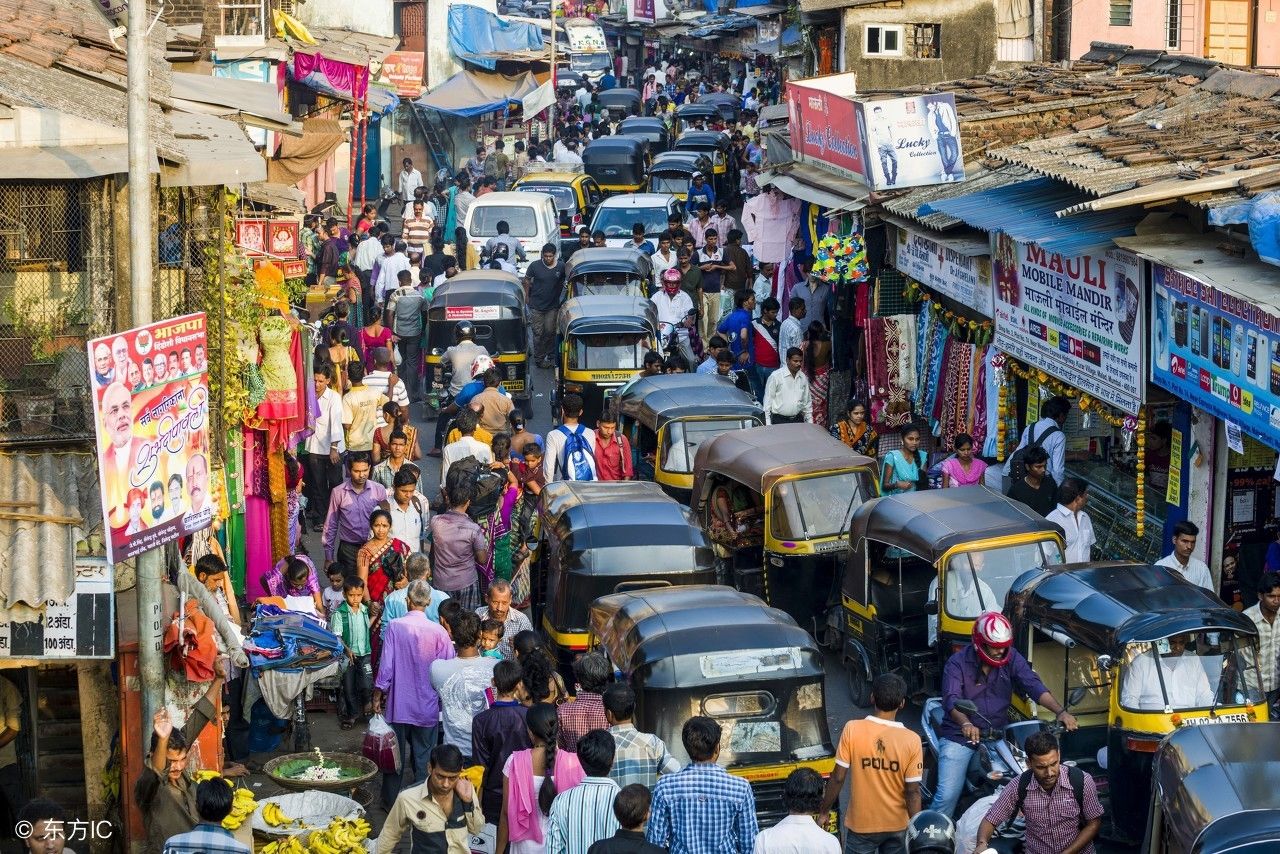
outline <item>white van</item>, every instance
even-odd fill
[[[550,194],[540,192],[510,191],[488,193],[475,200],[469,209],[464,227],[470,244],[478,254],[492,237],[496,235],[498,222],[504,221],[508,224],[510,235],[518,240],[524,249],[527,262],[539,257],[543,245],[550,242],[558,247],[560,238],[559,218],[554,199]],[[522,272],[526,264],[516,264]],[[518,259],[512,258],[514,264]]]

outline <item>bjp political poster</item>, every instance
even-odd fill
[[[206,314],[200,313],[163,321],[88,342],[94,397],[100,485],[110,561],[118,562],[205,528],[212,524],[214,510],[210,493],[208,367],[207,363]]]

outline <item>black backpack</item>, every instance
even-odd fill
[[[467,456],[452,464],[449,469],[448,480],[453,481],[455,477],[462,478],[472,486],[473,496],[468,509],[468,516],[476,521],[495,512],[505,478],[501,473],[490,468],[488,464],[483,463],[473,456]]]
[[[1074,766],[1066,766],[1069,782],[1078,807],[1078,829],[1083,828],[1087,821],[1084,817],[1084,797],[1085,775],[1083,771]],[[1008,823],[1012,823],[1022,811],[1027,792],[1033,780],[1033,772],[1027,769],[1017,778],[1017,798]]]
[[[1025,459],[1026,451],[1033,447],[1042,447],[1044,441],[1055,433],[1062,433],[1061,429],[1056,423],[1047,429],[1039,436],[1035,436],[1036,425],[1030,425],[1028,436],[1029,440],[1026,446],[1018,449],[1011,455],[1010,460],[1009,473],[1011,484],[1019,482],[1026,476],[1027,470]]]

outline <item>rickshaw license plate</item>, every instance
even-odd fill
[[[1247,713],[1232,713],[1228,714],[1220,714],[1214,717],[1207,717],[1184,718],[1183,725],[1195,726],[1210,725],[1222,723],[1232,723],[1236,722],[1247,723],[1250,719]]]
[[[815,553],[827,553],[841,551],[845,549],[848,544],[847,540],[841,539],[834,540],[815,544],[814,549]]]
[[[502,382],[503,387],[505,387],[507,391],[516,392],[524,391],[525,385],[523,380],[504,380]]]

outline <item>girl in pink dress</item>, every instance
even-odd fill
[[[983,461],[974,457],[973,452],[974,439],[969,434],[958,434],[954,440],[955,455],[942,462],[943,488],[977,485],[982,483],[987,466]]]

